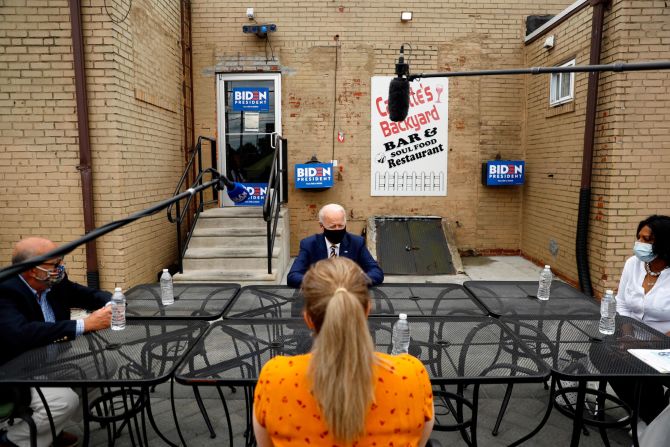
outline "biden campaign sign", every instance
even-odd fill
[[[305,164],[295,164],[295,185],[297,189],[318,188],[328,188],[333,186],[333,167],[332,163],[309,163]]]
[[[249,195],[247,199],[243,202],[235,203],[235,206],[262,206],[264,202],[267,191],[267,183],[244,183],[243,187],[244,186]]]
[[[485,165],[485,182],[486,186],[522,185],[524,183],[525,165],[525,161],[517,160],[495,160],[491,161],[487,161]]]
[[[232,90],[232,111],[239,111],[268,112],[270,109],[269,88],[251,87],[234,87]]]

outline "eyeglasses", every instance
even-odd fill
[[[50,269],[46,269],[39,266],[34,267],[36,268],[47,273],[54,274],[58,273],[65,268],[64,258],[61,258],[54,262],[45,262],[40,265],[51,266],[51,268]]]

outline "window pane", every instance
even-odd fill
[[[557,74],[553,74],[551,75],[550,96],[550,102],[554,102],[558,100],[559,90],[559,75]]]
[[[562,73],[561,84],[561,92],[560,97],[562,98],[566,98],[571,96],[571,90],[570,92],[571,82],[571,74],[569,73],[564,73],[563,75]]]

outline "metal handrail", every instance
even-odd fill
[[[280,166],[279,159],[279,155],[282,150],[283,144],[283,140],[280,134],[274,132],[271,136],[271,146],[274,150],[268,182],[267,190],[263,205],[263,217],[267,224],[267,246],[268,274],[272,274],[272,255],[276,236],[276,232],[279,215],[280,207],[281,188],[282,182],[281,182],[283,171]]]
[[[193,200],[194,194],[188,195],[182,209],[179,199],[167,208],[167,217],[170,222],[176,224],[176,231],[179,273],[183,273],[183,259],[197,222],[199,215],[204,209],[205,204],[213,203],[217,201],[217,192],[213,187],[212,192],[213,198],[208,201],[204,201],[204,193],[202,189],[198,193],[198,201],[193,206]],[[199,136],[195,148],[191,151],[191,155],[187,164],[174,192],[173,197],[181,194],[182,189],[191,174],[195,174],[195,178],[188,189],[203,185],[203,177],[207,174],[212,175],[213,179],[218,177],[218,173],[212,168],[203,169],[202,164],[202,140],[210,141],[210,149],[211,165],[216,166],[216,140],[208,137]],[[191,216],[190,211],[194,212],[184,239],[182,239],[182,223]],[[173,217],[173,208],[176,207],[175,215]],[[195,167],[197,162],[197,172]]]

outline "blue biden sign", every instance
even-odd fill
[[[268,112],[270,108],[269,105],[269,88],[251,87],[234,87],[232,90],[232,111]]]
[[[520,185],[524,184],[525,165],[525,161],[519,160],[492,160],[482,164],[482,181],[485,186],[497,186]]]
[[[328,188],[333,186],[333,167],[332,163],[308,163],[304,164],[295,164],[295,185],[297,189],[318,188]]]

